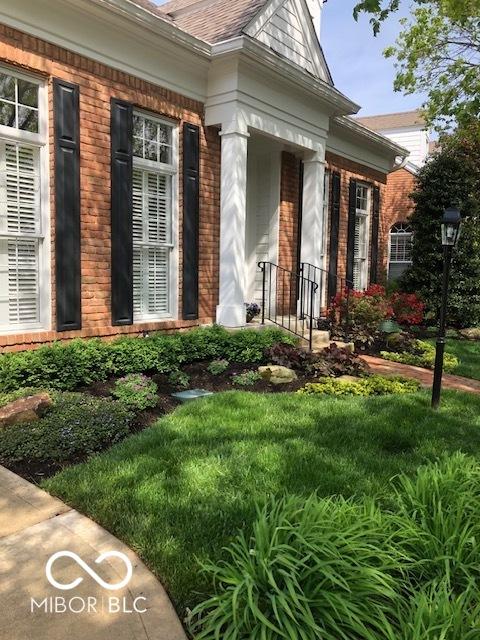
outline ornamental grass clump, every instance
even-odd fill
[[[204,571],[211,577],[214,595],[194,609],[190,618],[190,627],[197,640],[475,640],[480,636],[480,571],[477,542],[480,538],[480,467],[475,460],[458,453],[420,468],[413,479],[403,475],[392,481],[393,493],[383,509],[371,497],[354,499],[287,496],[269,501],[258,513],[251,536],[241,532],[226,550],[226,560],[204,566]]]
[[[112,394],[119,401],[128,408],[134,410],[139,411],[156,406],[158,399],[158,389],[156,383],[148,377],[142,374],[129,374],[116,381]]]
[[[393,633],[390,617],[395,617],[395,602],[398,595],[398,583],[394,576],[402,570],[403,556],[395,548],[392,528],[375,505],[370,501],[359,504],[339,498],[320,499],[314,495],[306,500],[292,496],[272,501],[259,511],[250,539],[241,532],[227,550],[228,560],[205,566],[215,585],[215,595],[195,608],[191,618],[191,629],[196,640],[278,640],[328,640],[388,637],[388,629]]]

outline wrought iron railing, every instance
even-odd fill
[[[262,325],[267,320],[285,329],[308,342],[309,349],[312,350],[313,331],[315,320],[314,312],[315,304],[315,297],[319,286],[303,274],[291,271],[271,262],[259,262],[258,266],[262,272]]]
[[[344,292],[346,296],[346,300],[345,309],[340,320],[346,327],[350,326],[350,296],[354,286],[353,282],[310,263],[302,262],[300,265],[300,274],[305,278],[317,284],[317,294],[314,300],[314,322],[318,324],[319,320],[324,317],[332,302],[329,298],[329,291]]]

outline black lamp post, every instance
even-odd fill
[[[442,241],[444,262],[443,271],[442,299],[441,304],[438,335],[436,345],[436,353],[432,394],[432,408],[438,409],[440,403],[440,399],[443,371],[445,343],[448,291],[452,253],[454,248],[457,244],[460,234],[461,216],[460,212],[457,208],[451,207],[445,210],[442,222]]]

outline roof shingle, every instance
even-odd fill
[[[425,125],[425,121],[419,110],[404,112],[380,115],[364,117],[359,117],[355,118],[359,123],[375,131],[384,131]]]
[[[200,0],[171,0],[163,5],[157,7],[157,11],[173,21],[173,23],[183,30],[200,39],[212,44],[241,35],[246,26],[254,16],[268,0],[212,0],[208,2]]]

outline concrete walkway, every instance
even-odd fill
[[[166,594],[159,582],[132,551],[95,523],[4,468],[0,466],[0,640],[186,640],[186,635]],[[62,554],[51,566],[52,583],[47,579],[46,564],[53,554],[63,551],[73,552],[74,557]],[[108,589],[96,581],[101,579],[109,586],[124,582],[128,576],[129,560],[133,570],[132,577],[124,587],[114,590]],[[126,557],[111,556],[99,563],[95,562],[101,553],[112,551],[123,553]],[[75,581],[79,584],[73,588],[61,588]]]
[[[433,371],[418,367],[389,361],[381,358],[370,356],[362,356],[369,366],[373,373],[385,375],[397,375],[417,379],[424,387],[431,387],[433,382]],[[450,374],[444,374],[443,379],[443,388],[480,394],[480,381]]]

